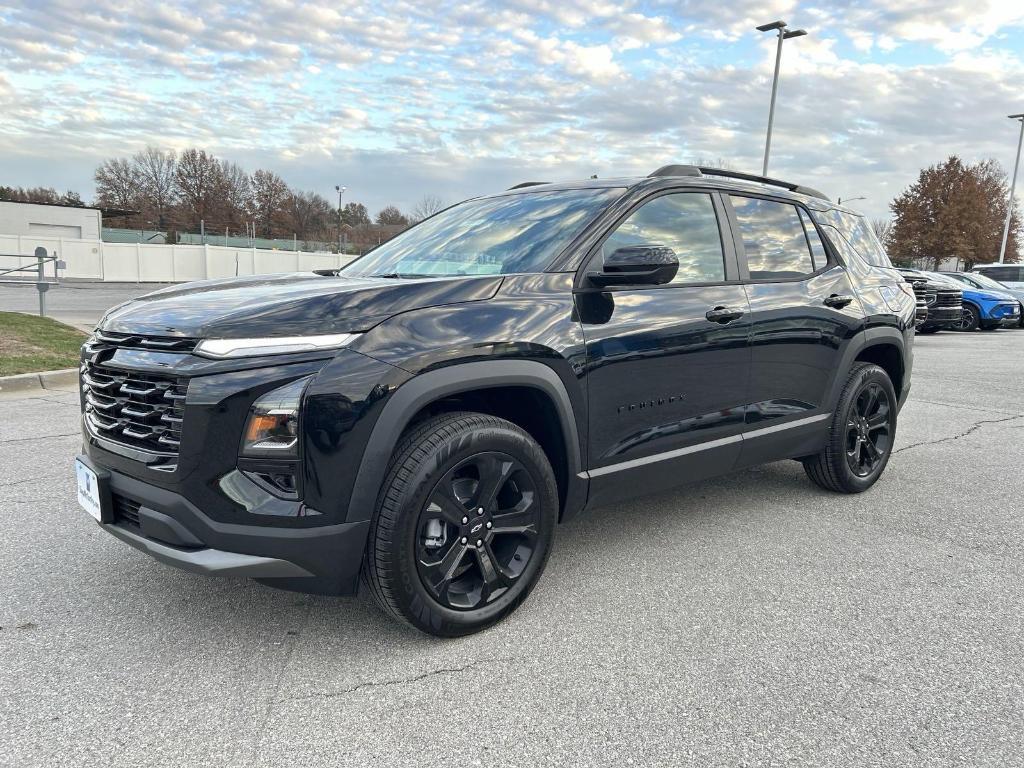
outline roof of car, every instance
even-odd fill
[[[617,188],[626,189],[669,186],[683,182],[688,186],[743,192],[754,192],[795,199],[822,210],[836,209],[860,216],[857,212],[835,203],[824,197],[798,190],[792,190],[768,183],[729,178],[710,174],[702,176],[621,177],[554,182],[524,182],[501,192],[494,193],[486,197],[529,193],[583,189],[608,189]]]
[[[615,177],[604,179],[593,178],[584,180],[559,182],[529,181],[523,182],[493,196],[536,192],[581,189],[640,188],[670,186],[683,182],[688,186],[704,187],[744,192],[754,192],[794,198],[820,210],[837,209],[856,215],[861,214],[834,203],[823,194],[812,188],[778,179],[759,176],[725,169],[688,165],[667,165],[656,170],[647,176]]]

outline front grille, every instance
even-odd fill
[[[127,525],[135,527],[140,527],[139,515],[140,503],[117,494],[113,494],[112,498],[114,522],[117,524]]]
[[[962,303],[962,292],[954,290],[950,291],[941,290],[937,292],[936,306],[951,307],[959,307]]]
[[[81,376],[87,421],[97,434],[118,443],[144,450],[169,455],[176,455],[179,449],[188,379],[172,375],[122,370],[87,361],[82,367]]]
[[[931,303],[930,299],[933,299],[935,295],[935,289],[929,288],[926,281],[918,280],[913,281],[909,280],[908,281],[911,285],[917,299],[924,299],[926,303]]]
[[[169,337],[116,333],[98,330],[93,334],[96,344],[119,347],[179,352],[192,352],[198,343],[196,339],[177,337]]]

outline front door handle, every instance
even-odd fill
[[[833,294],[824,299],[824,304],[829,307],[840,309],[846,307],[854,301],[854,297],[850,295]]]
[[[726,324],[735,320],[743,316],[744,312],[740,309],[722,306],[716,306],[715,308],[706,312],[706,316],[707,320],[721,324]]]

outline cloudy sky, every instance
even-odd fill
[[[955,152],[970,160],[993,156],[1009,168],[1013,161],[1017,129],[1005,115],[1024,111],[1024,3],[1019,0],[732,0],[512,0],[504,3],[389,0],[386,4],[323,0],[311,2],[117,2],[111,0],[0,0],[0,183],[70,188],[92,197],[92,170],[101,159],[154,145],[179,149],[195,144],[246,166],[277,170],[290,184],[331,195],[338,182],[373,211],[390,202],[409,209],[426,193],[452,201],[522,181],[641,174],[669,161],[722,160],[737,169],[760,171],[775,42],[753,26],[780,18],[811,33],[785,45],[771,173],[818,187],[832,196],[868,198],[856,204],[872,216],[886,215],[889,200],[914,179],[919,168]]]

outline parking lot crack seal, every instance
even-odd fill
[[[513,657],[502,658],[474,661],[464,665],[440,668],[426,671],[409,677],[387,680],[362,682],[350,687],[334,691],[291,696],[280,699],[277,703],[318,698],[333,698],[350,694],[369,688],[388,687],[409,684],[440,675],[458,674],[475,668],[503,663],[508,663],[518,661]]]
[[[957,434],[911,444],[892,451],[893,455],[916,448],[928,445],[933,445],[958,440],[974,433],[986,425],[1004,423],[1012,421],[1024,419],[1024,416],[1018,415],[1000,419],[982,420],[974,423],[967,429]]]
[[[0,440],[0,445],[7,444],[27,442],[66,437],[73,437],[82,435],[80,431],[76,431],[71,433],[64,433],[52,435],[44,435],[32,437],[18,438],[13,438],[4,440]]]

